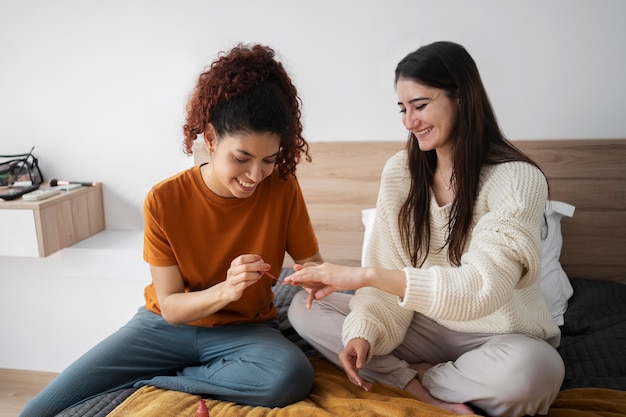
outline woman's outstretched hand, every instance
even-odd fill
[[[363,268],[349,267],[327,263],[318,264],[294,265],[295,272],[283,280],[284,284],[303,286],[309,293],[309,297],[307,300],[307,308],[311,307],[313,300],[319,300],[327,296],[336,291],[347,290],[355,290],[363,286]]]

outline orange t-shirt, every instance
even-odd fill
[[[289,253],[293,259],[303,259],[314,255],[319,252],[318,244],[299,185],[295,177],[290,176],[285,182],[279,179],[277,171],[260,183],[251,197],[245,199],[220,197],[209,190],[203,182],[199,166],[184,171],[155,185],[147,195],[144,205],[144,260],[154,266],[179,266],[186,292],[205,289],[225,280],[227,271],[233,259],[240,255],[248,253],[260,255],[271,267],[271,274],[279,276],[285,253]],[[238,301],[232,302],[219,311],[203,319],[188,324],[211,327],[227,324],[261,322],[278,318],[271,289],[273,280],[266,275],[258,282],[246,289]],[[144,291],[146,309],[161,314],[154,286],[150,283]]]

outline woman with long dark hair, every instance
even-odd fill
[[[564,365],[555,348],[561,336],[540,293],[539,278],[543,214],[549,191],[546,178],[536,164],[503,137],[474,60],[461,45],[450,42],[434,42],[411,53],[399,62],[394,75],[402,121],[409,134],[406,149],[389,158],[383,170],[376,208],[376,214],[362,269],[329,264],[300,266],[284,281],[308,289],[297,294],[289,310],[289,319],[298,332],[327,358],[344,369],[351,381],[369,391],[374,381],[402,388],[423,401],[459,414],[485,413],[489,415],[513,417],[546,413],[558,394],[564,375]],[[339,290],[356,290],[355,296],[334,292]]]

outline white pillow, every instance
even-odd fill
[[[370,239],[376,213],[376,208],[368,208],[370,209],[365,209],[361,211],[362,215],[362,220],[364,227],[364,232],[362,249],[361,262],[361,266],[364,266],[364,262],[366,249]]]
[[[546,239],[542,240],[542,257],[540,285],[542,294],[554,319],[555,323],[560,326],[564,324],[563,319],[563,315],[567,308],[569,298],[573,295],[573,289],[570,282],[559,261],[563,242],[561,230],[561,220],[564,216],[572,217],[574,213],[575,207],[564,202],[549,200],[546,205],[545,212],[548,228],[548,234]]]
[[[563,241],[560,222],[563,216],[572,217],[575,207],[564,202],[549,200],[546,205],[545,212],[548,228],[548,234],[545,240],[542,240],[542,259],[540,284],[541,292],[557,325],[563,325],[563,315],[567,308],[569,298],[573,295],[573,289],[567,276],[563,270],[559,260]],[[362,209],[362,222],[365,227],[362,251],[362,266],[376,213],[374,208]]]

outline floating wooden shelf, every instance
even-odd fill
[[[0,256],[24,256],[45,257],[103,230],[105,226],[102,187],[99,183],[97,186],[84,187],[61,193],[43,200],[35,201],[26,201],[19,199],[8,201],[0,200]]]

